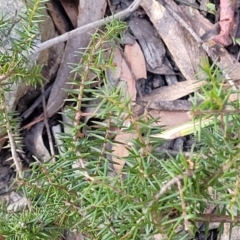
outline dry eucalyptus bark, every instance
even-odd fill
[[[165,4],[162,4],[155,0],[142,0],[141,5],[152,22],[158,33],[166,45],[172,56],[176,64],[183,75],[187,80],[192,80],[196,79],[195,73],[199,72],[200,59],[206,57],[206,53],[203,49],[199,47],[195,40],[187,30],[174,18],[170,12],[166,9]],[[170,6],[173,11],[177,13],[191,26],[191,23],[186,19],[179,6],[173,1],[169,0],[166,5]]]
[[[75,50],[76,51],[80,50],[78,49],[86,48],[88,45],[91,37],[90,33],[93,33],[97,30],[93,29],[89,33],[83,34],[79,37],[76,37],[68,41],[64,52],[63,59],[58,72],[53,86],[50,94],[47,106],[47,112],[48,116],[51,116],[59,110],[63,104],[63,102],[67,96],[67,92],[63,89],[67,89],[71,88],[71,85],[67,83],[69,79],[74,77],[74,75],[71,71],[69,64],[80,63],[80,55],[76,56]],[[78,27],[80,27],[92,22],[93,22],[102,18],[105,12],[106,4],[106,0],[98,0],[100,1],[90,0],[86,1],[84,0],[80,0],[79,5]]]
[[[144,19],[136,18],[134,18],[129,21],[129,25],[131,29],[131,30],[139,42],[139,44],[140,44],[146,60],[147,71],[158,74],[174,74],[173,70],[164,63],[164,59],[165,61],[167,60],[165,55],[166,53],[165,47],[161,39],[154,34],[154,29],[148,21]]]

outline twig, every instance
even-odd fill
[[[185,201],[183,196],[183,192],[181,184],[181,181],[178,180],[177,183],[180,197],[182,208],[182,214],[184,219],[184,223],[185,231],[188,231],[189,229],[190,224],[187,218],[187,214]]]
[[[155,150],[156,152],[168,155],[176,156],[179,155],[179,151],[169,149],[159,146],[161,147],[157,147]],[[191,156],[191,153],[190,152],[186,152],[182,151],[181,153],[186,157],[187,157],[187,158]]]
[[[201,115],[217,114],[217,115],[222,114],[233,114],[240,113],[240,109],[226,109],[218,110],[212,109],[214,110],[192,110],[191,113],[194,117],[203,116]]]
[[[185,176],[192,176],[194,172],[195,171],[188,170],[190,171],[187,171],[182,174],[175,177],[163,186],[161,190],[154,196],[153,200],[152,200],[148,203],[146,208],[144,210],[143,208],[143,213],[142,217],[137,220],[136,224],[139,224],[140,222],[145,220],[147,216],[147,212],[149,211],[149,207],[150,209],[156,201],[158,201],[161,196],[173,185],[180,182]],[[134,227],[132,227],[124,236],[124,237],[120,239],[126,239],[127,236],[131,234],[131,233],[134,229]],[[185,216],[184,219],[186,219]],[[188,223],[187,226],[189,225]],[[181,197],[181,194],[180,195]]]
[[[151,101],[145,102],[147,101],[141,101],[141,97],[140,96],[140,101],[136,100],[137,104],[145,106],[150,109],[154,109],[168,111],[188,111],[192,109],[193,105],[190,101],[186,100],[182,100],[166,101]]]
[[[32,128],[31,127],[39,122],[42,122],[40,121],[44,120],[44,115],[42,114],[39,116],[31,122],[22,127],[21,130],[28,129]]]
[[[56,162],[54,147],[53,141],[50,129],[48,122],[48,118],[47,114],[46,103],[44,91],[43,87],[41,88],[42,98],[43,110],[44,118],[44,122],[46,129],[48,137],[49,143],[51,154],[53,158],[53,162]]]
[[[24,119],[28,118],[32,113],[37,106],[42,102],[42,96],[39,96],[31,106],[24,112],[19,116],[23,119]],[[48,98],[49,95],[51,90],[51,86],[49,86],[45,91],[44,89],[44,94],[45,98]]]
[[[239,223],[240,221],[240,216],[235,216],[231,217],[233,216],[224,215],[208,214],[202,214],[198,217],[198,221],[205,222],[220,222],[235,223]]]
[[[6,121],[6,125],[9,141],[10,143],[12,156],[16,170],[20,178],[23,178],[23,172],[21,160],[20,161],[19,157],[17,153],[17,150],[16,145],[14,140],[12,131],[11,126],[8,120]]]
[[[173,185],[180,181],[185,177],[188,176],[192,176],[194,173],[194,171],[190,170],[188,171],[187,171],[182,174],[177,176],[172,179],[162,187],[162,189],[154,196],[153,200],[150,201],[147,206],[148,208],[152,206],[156,201],[158,201],[161,196]]]
[[[123,19],[125,18],[139,7],[141,0],[135,0],[128,8],[116,14],[94,22],[89,24],[87,24],[82,27],[78,28],[54,38],[44,42],[36,46],[33,50],[33,54],[36,53],[40,52],[59,43],[61,43],[71,39],[94,28],[96,29],[101,27],[105,25],[115,19]]]
[[[7,74],[1,75],[0,76],[0,82],[1,82],[6,79],[13,73],[14,69],[10,70]]]
[[[111,14],[113,14],[113,11],[112,6],[110,0],[107,0],[107,1]]]
[[[24,178],[23,177],[23,170],[21,161],[17,153],[17,149],[15,140],[14,140],[12,128],[9,117],[7,111],[7,109],[6,104],[5,99],[2,104],[2,110],[5,114],[5,122],[10,145],[11,147],[11,151],[14,164],[16,168],[17,173],[20,179]]]
[[[19,62],[19,61],[9,70],[8,70],[7,74],[0,75],[0,82],[4,81],[6,79],[11,76]]]

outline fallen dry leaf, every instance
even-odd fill
[[[137,92],[136,91],[136,84],[135,80],[134,80],[131,72],[124,58],[122,60],[121,68],[121,72],[120,79],[126,81],[127,83],[128,92],[129,96],[127,97],[131,97],[132,101],[135,101],[136,99]]]
[[[158,122],[155,123],[155,125],[160,126],[164,126],[165,130],[166,129],[172,128],[184,123],[189,122],[189,121],[191,118],[188,113],[187,111],[163,111],[151,109],[148,112],[148,114],[152,116],[154,118],[160,118]]]
[[[36,124],[26,132],[25,143],[30,152],[39,159],[43,160],[41,161],[46,161],[50,159],[51,157],[49,153],[49,152],[45,146],[43,139],[42,134],[44,127],[44,123],[42,122],[40,122]]]
[[[232,41],[231,40],[230,36],[232,32],[234,24],[234,13],[236,5],[236,0],[221,0],[220,3],[220,22],[219,20],[220,27],[220,31],[219,35],[215,36],[214,39],[217,42],[225,46],[226,46],[230,45]]]
[[[56,7],[59,4],[47,2],[47,11],[46,9],[42,10],[42,14],[44,14],[44,21],[40,23],[41,35],[41,41],[44,42],[55,37],[59,35],[55,29],[55,26],[59,32],[60,27],[62,32],[67,31],[71,29],[64,25],[65,22],[60,20],[60,19],[64,19],[59,14],[60,10]],[[42,71],[43,80],[44,79],[51,79],[55,78],[57,72],[62,59],[63,51],[64,53],[65,43],[61,43],[53,46],[40,52],[39,57],[37,61],[38,64],[43,66]],[[63,28],[66,27],[65,29]]]
[[[145,59],[141,49],[138,43],[136,42],[132,45],[125,45],[124,52],[125,57],[127,62],[128,63],[130,68],[136,79],[136,80],[142,78],[147,78],[147,72],[145,63]]]
[[[75,29],[77,26],[78,9],[78,1],[61,0],[60,1],[72,24],[74,27]]]
[[[116,172],[119,173],[120,173],[123,168],[125,164],[125,160],[121,159],[124,157],[128,156],[128,152],[125,146],[126,146],[127,143],[130,136],[129,137],[129,133],[122,133],[118,131],[118,133],[116,137],[115,136],[115,141],[121,142],[123,144],[114,144],[114,146],[112,148],[112,154],[113,166]]]
[[[164,86],[160,88],[158,88],[154,90],[148,95],[143,96],[142,99],[136,99],[139,101],[151,102],[166,101],[173,101],[185,96],[191,93],[197,89],[205,83],[204,81],[192,81],[188,80],[190,81],[177,82],[177,83],[170,86]]]
[[[168,48],[176,63],[181,72],[187,80],[192,80],[196,79],[195,75],[199,70],[200,59],[207,56],[206,55],[203,49],[199,47],[194,38],[190,35],[188,31],[182,27],[178,21],[173,17],[165,7],[155,0],[142,0],[141,5],[144,9],[146,13],[155,27],[158,33]],[[168,0],[167,3],[174,11],[180,14],[183,18],[185,14],[181,14],[181,9],[172,0]]]
[[[73,78],[75,74],[71,73],[71,69],[68,64],[71,63],[78,63],[80,60],[80,56],[73,53],[79,49],[87,47],[89,43],[91,35],[86,33],[81,35],[81,37],[76,37],[68,41],[65,50],[62,61],[51,91],[47,105],[47,112],[48,116],[52,116],[54,114],[60,109],[64,102],[68,94],[65,89],[71,88],[71,86],[68,82],[69,78]],[[104,0],[94,1],[96,0],[90,0],[86,1],[84,0],[80,0],[79,5],[78,27],[82,26],[100,19],[104,16],[106,5],[106,1]],[[94,28],[91,32],[91,33],[96,32]]]
[[[122,132],[119,130],[117,132],[117,136],[115,137],[115,141],[120,142],[113,145],[112,150],[113,151],[112,154],[113,166],[115,170],[118,174],[120,174],[125,164],[125,160],[123,158],[128,156],[128,151],[126,147],[129,146],[131,140],[135,138],[136,134],[132,133]]]
[[[127,89],[128,95],[124,96],[127,97],[131,97],[132,101],[135,101],[137,92],[136,91],[136,84],[131,72],[125,60],[122,56],[122,55],[121,51],[117,48],[115,48],[113,52],[113,58],[114,70],[110,69],[107,69],[106,73],[108,81],[112,84],[110,85],[116,86],[119,82],[119,78],[121,81],[125,81],[127,84]]]
[[[113,50],[113,60],[114,70],[113,70],[109,68],[106,70],[106,74],[108,81],[109,82],[114,86],[116,86],[118,82],[121,77],[122,67],[122,55],[118,47]],[[108,52],[108,59],[110,54]]]
[[[46,3],[47,8],[49,15],[51,18],[57,30],[60,34],[63,34],[71,30],[72,28],[71,24],[67,21],[63,11],[60,10],[60,4],[54,0],[50,0],[50,1]],[[43,26],[46,27],[46,25]]]
[[[132,69],[130,70],[127,63],[126,64],[125,58],[122,58],[121,64],[121,68],[120,80],[126,82],[126,84],[122,87],[126,87],[126,95],[123,97],[126,98],[131,97],[132,101],[135,101],[137,92],[136,91],[136,82],[134,78],[133,77],[132,72],[136,72],[137,74],[135,76],[137,80],[140,76],[144,76],[140,73],[137,73],[137,69],[142,65],[141,61],[144,61],[144,67],[145,65],[145,61],[141,51],[139,52],[140,47],[139,47],[138,43],[137,45],[133,44],[136,46],[132,49],[130,45],[126,45],[130,47],[128,48],[127,46],[127,54],[125,55],[126,59],[130,62],[128,62]],[[115,144],[114,144],[112,148],[113,154],[112,158],[113,162],[113,166],[115,170],[118,174],[120,174],[125,164],[125,160],[123,158],[127,156],[128,156],[128,152],[127,148],[126,148],[129,143],[129,140],[133,139],[136,134],[124,132],[122,132],[118,128],[117,133],[117,134],[115,138],[115,141],[120,142]],[[140,53],[141,56],[140,63],[136,64],[133,62],[139,62],[135,60],[138,59]],[[127,126],[129,124],[129,120],[127,118],[123,125]],[[146,67],[145,69],[143,68],[146,75]],[[124,113],[121,117],[124,119]]]

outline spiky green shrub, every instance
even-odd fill
[[[160,233],[167,239],[191,239],[198,229],[197,222],[202,221],[210,222],[210,216],[203,213],[208,203],[215,203],[219,219],[227,219],[226,214],[234,215],[233,209],[239,205],[238,183],[239,135],[239,116],[235,111],[238,107],[238,102],[230,103],[229,97],[233,90],[224,88],[222,75],[216,67],[208,65],[203,66],[209,82],[197,93],[197,106],[193,110],[194,115],[214,118],[210,127],[200,129],[197,140],[188,156],[181,152],[175,157],[159,153],[156,149],[164,140],[152,137],[163,130],[158,127],[153,127],[154,120],[147,113],[139,117],[133,111],[131,99],[126,96],[126,89],[124,84],[113,86],[107,77],[106,70],[114,69],[113,54],[114,48],[119,47],[119,37],[126,26],[123,22],[115,21],[92,35],[91,43],[86,51],[81,52],[81,62],[73,67],[73,72],[80,76],[80,81],[70,79],[75,88],[68,90],[70,103],[66,113],[71,122],[64,125],[65,131],[58,137],[61,142],[55,163],[51,159],[44,163],[37,160],[31,167],[31,177],[25,178],[21,175],[17,176],[16,181],[21,191],[29,200],[29,207],[20,212],[7,212],[4,205],[0,213],[0,233],[8,239],[58,239],[67,231],[78,231],[87,239],[152,239],[154,235]],[[29,31],[19,32],[20,40],[13,42],[13,54],[9,55],[5,52],[1,58],[0,76],[8,75],[14,80],[22,81],[29,74],[30,83],[35,84],[39,74],[39,68],[35,66],[29,70],[23,51],[30,51],[33,43],[36,25],[29,25]],[[111,147],[123,144],[114,139],[118,133],[116,129],[122,132],[133,133],[134,137],[125,145],[128,153],[123,159],[125,164],[121,172],[116,172],[113,166],[114,153]],[[18,127],[13,123],[15,118],[5,107],[5,91],[14,83],[10,81],[8,88],[2,86],[0,98],[3,107],[1,118],[4,126],[7,130],[11,148],[16,150],[12,131]],[[95,111],[92,115],[92,124],[87,124],[84,120],[82,110],[91,103],[95,103]],[[33,12],[39,2],[35,1],[28,13],[23,19],[26,23],[36,23],[40,17]],[[3,29],[8,27],[8,22],[2,20],[0,25]],[[90,71],[96,75],[95,80],[88,80]],[[22,42],[27,40],[28,44],[23,46]],[[229,104],[231,112],[225,108]],[[198,103],[199,98],[203,103]]]

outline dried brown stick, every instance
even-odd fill
[[[182,210],[182,215],[184,219],[184,225],[185,231],[188,231],[190,228],[190,224],[187,218],[187,211],[186,204],[184,198],[182,186],[181,181],[178,180],[177,182],[179,193],[180,198],[181,202]]]
[[[7,133],[9,140],[9,144],[10,142],[12,156],[14,164],[16,168],[16,173],[17,171],[18,176],[20,179],[23,178],[23,168],[22,163],[18,155],[17,150],[16,142],[15,141],[13,132],[12,127],[10,123],[10,120],[8,114],[5,114],[5,124]],[[2,109],[1,110],[6,113],[7,113],[6,101],[4,100],[2,105]]]
[[[14,69],[10,70],[7,74],[1,75],[0,76],[0,82],[1,82],[8,78],[8,76],[9,78],[12,73],[13,73]]]
[[[42,96],[39,96],[29,108],[20,115],[22,119],[27,119],[42,101]],[[52,86],[50,86],[45,90],[44,91],[44,97],[47,98],[48,98],[49,95],[51,90]]]
[[[222,114],[233,114],[240,113],[240,109],[226,109],[216,110],[212,109],[214,110],[192,110],[191,113],[194,117],[203,116],[201,115],[217,114],[217,115]]]
[[[233,217],[228,215],[224,215],[208,214],[202,214],[198,217],[199,221],[204,222],[220,222],[235,223],[239,223],[240,221],[240,216],[235,216]]]
[[[165,101],[147,101],[149,102],[139,100],[141,101],[136,100],[137,104],[144,106],[150,109],[154,109],[168,111],[188,111],[192,109],[193,108],[193,104],[189,101],[187,100],[183,100]]]
[[[150,201],[147,206],[150,207],[157,201],[160,199],[160,198],[169,188],[177,183],[183,179],[184,177],[189,176],[189,177],[193,175],[194,173],[194,171],[190,170],[185,172],[184,172],[180,175],[177,176],[173,178],[163,186],[159,192],[154,196],[153,200]]]
[[[59,43],[60,43],[64,42],[90,30],[95,28],[96,29],[101,27],[105,25],[115,19],[123,19],[138,8],[140,4],[141,0],[135,0],[128,8],[116,14],[94,22],[87,24],[82,27],[77,28],[69,32],[63,34],[59,36],[39,44],[33,49],[33,53],[37,53],[42,51]]]
[[[48,122],[48,118],[47,114],[46,103],[44,91],[44,90],[43,86],[41,89],[42,97],[43,110],[44,118],[44,123],[46,128],[47,134],[49,141],[50,148],[51,154],[53,158],[53,162],[56,162],[54,147],[53,141],[50,129]]]
[[[18,63],[14,63],[16,64],[9,70],[8,71],[6,74],[0,75],[0,82],[4,81],[6,79],[11,76],[14,72],[14,71],[17,66],[19,62],[16,62]]]
[[[22,163],[17,153],[17,149],[16,144],[14,139],[12,130],[10,125],[8,121],[6,124],[6,125],[9,141],[11,147],[12,159],[13,157],[14,164],[16,168],[16,170],[18,174],[19,178],[23,178],[23,170]]]

